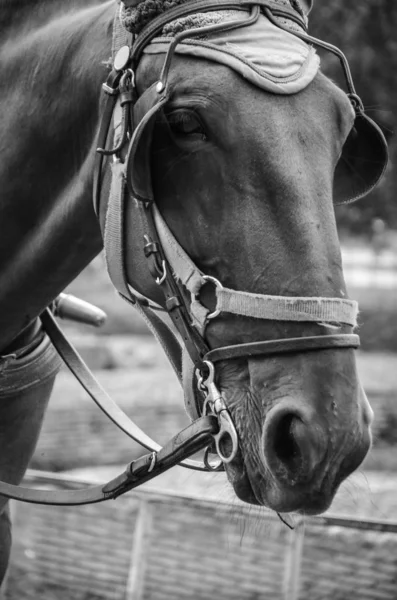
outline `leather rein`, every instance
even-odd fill
[[[260,341],[210,349],[204,337],[205,325],[222,311],[271,319],[322,322],[354,326],[357,309],[357,304],[346,300],[327,298],[290,298],[269,296],[225,289],[219,281],[201,272],[184,252],[164,223],[149,192],[142,195],[131,182],[130,169],[138,150],[140,137],[156,113],[167,101],[170,93],[168,76],[175,46],[185,38],[246,25],[256,20],[261,10],[274,16],[292,19],[305,29],[304,16],[296,9],[264,0],[191,0],[160,15],[144,28],[131,46],[122,46],[116,54],[111,72],[103,86],[105,101],[98,136],[98,146],[94,174],[94,206],[98,216],[102,202],[106,202],[106,222],[101,224],[109,274],[119,294],[139,312],[162,345],[180,381],[184,378],[182,361],[189,360],[195,384],[188,393],[187,407],[193,422],[175,436],[162,448],[148,436],[118,407],[101,386],[59,328],[49,308],[41,316],[43,327],[65,363],[100,408],[120,429],[151,452],[129,464],[123,473],[106,484],[75,490],[39,490],[0,482],[0,495],[26,502],[59,505],[90,504],[114,498],[138,486],[177,464],[200,471],[218,470],[236,457],[239,445],[237,432],[222,393],[217,387],[215,367],[216,362],[243,357],[264,356],[329,349],[358,348],[360,338],[354,334],[335,334]],[[250,17],[178,34],[170,44],[159,81],[137,98],[135,74],[143,49],[168,21],[199,11],[242,7],[251,9]],[[142,242],[149,272],[163,293],[164,307],[180,337],[155,313],[162,308],[133,290],[126,278],[125,250],[126,204],[132,201],[144,234]],[[214,284],[218,308],[211,313],[199,301],[200,288],[207,283]],[[114,155],[109,195],[104,201],[105,157]],[[121,126],[113,148],[106,148],[112,123]],[[203,463],[189,459],[192,455],[206,448]],[[217,453],[221,461],[216,464],[210,461],[210,453]],[[122,115],[117,124],[114,119],[117,109]],[[186,291],[190,292],[191,302],[186,301]]]

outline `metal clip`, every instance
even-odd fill
[[[238,436],[233,422],[221,393],[218,389],[214,381],[215,373],[214,365],[209,361],[204,361],[209,370],[209,374],[207,379],[203,380],[201,385],[206,387],[207,392],[207,396],[204,403],[203,414],[207,414],[208,409],[218,417],[219,425],[219,432],[213,436],[216,450],[219,457],[225,463],[231,462],[236,456],[238,448]],[[229,449],[228,455],[225,454],[221,447],[222,441]]]
[[[211,471],[216,472],[224,470],[223,463],[222,459],[217,463],[214,464],[210,462],[209,457],[209,453],[210,455],[213,451],[211,446],[208,446],[205,450],[203,460],[204,464],[208,471]]]
[[[119,90],[123,92],[124,91],[125,91],[129,88],[133,89],[135,86],[135,75],[133,70],[129,68],[124,71],[121,77],[119,85]]]
[[[165,280],[167,276],[167,273],[165,260],[162,260],[162,272],[161,276],[160,276],[155,279],[157,285],[161,285]]]

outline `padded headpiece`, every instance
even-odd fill
[[[273,93],[289,94],[298,93],[308,85],[316,75],[319,64],[318,58],[308,41],[315,39],[302,35],[302,29],[294,20],[273,18],[267,13],[269,20],[262,14],[253,24],[228,30],[221,30],[204,38],[182,40],[174,49],[175,53],[200,57],[227,65],[255,85]],[[378,183],[385,171],[388,160],[387,143],[379,127],[365,114],[360,102],[356,103],[353,98],[356,114],[354,125],[343,148],[341,156],[335,170],[334,183],[334,204],[341,204],[355,201],[369,193]],[[128,159],[129,184],[131,193],[138,199],[144,201],[153,201],[150,165],[150,157],[153,129],[157,113],[167,101],[169,94],[166,80],[165,89],[160,94],[154,85],[141,96],[134,109],[134,122],[138,124],[133,137]],[[142,52],[149,54],[166,54],[174,37],[157,37]],[[215,22],[229,22],[236,18],[235,11],[216,11]],[[199,15],[194,14],[186,21],[185,29],[191,29],[192,19]],[[172,31],[174,20],[164,26],[163,32]],[[179,35],[185,19],[179,19],[176,30]],[[329,45],[318,42],[325,47],[331,49]],[[285,3],[289,0],[277,0]],[[205,13],[211,17],[214,13]]]

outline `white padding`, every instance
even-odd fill
[[[306,321],[321,322],[333,324],[346,324],[353,327],[357,326],[358,302],[337,298],[309,297],[295,297],[264,295],[237,291],[225,288],[216,288],[217,304],[216,309],[225,312],[262,319],[290,321]]]

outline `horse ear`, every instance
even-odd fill
[[[315,0],[300,0],[300,3],[302,7],[305,14],[306,16],[311,11],[314,1]]]

